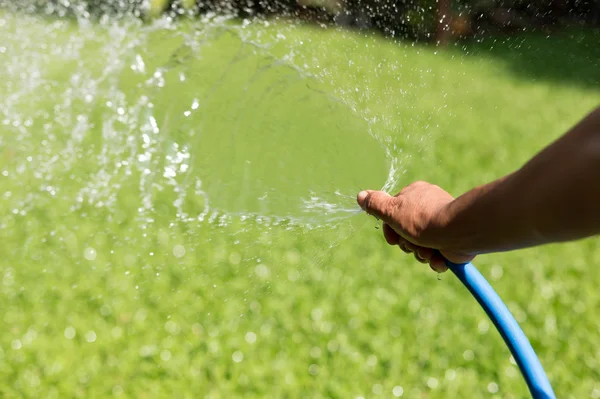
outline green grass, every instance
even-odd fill
[[[433,272],[386,244],[373,221],[360,214],[329,226],[307,229],[289,222],[262,225],[258,219],[185,221],[214,206],[230,212],[250,211],[266,215],[298,214],[295,197],[311,189],[328,197],[337,188],[350,195],[367,185],[378,189],[386,179],[388,161],[377,139],[397,148],[391,153],[399,158],[396,190],[416,179],[430,180],[456,194],[514,170],[600,102],[600,87],[590,47],[600,36],[592,32],[563,33],[549,39],[533,35],[489,44],[469,44],[444,50],[385,41],[374,36],[276,23],[239,31],[262,43],[276,43],[268,52],[242,45],[238,35],[188,22],[173,31],[150,31],[131,26],[124,37],[93,26],[86,28],[5,14],[2,73],[0,126],[0,397],[262,398],[393,398],[394,387],[409,398],[527,398],[527,389],[502,340],[481,309],[450,273],[437,280]],[[536,350],[560,398],[600,397],[598,308],[600,252],[597,239],[479,257],[476,264],[511,308]],[[181,61],[164,73],[165,88],[143,86],[156,67],[167,64],[178,47]],[[162,175],[185,145],[190,169],[170,180]],[[295,50],[295,64],[318,77],[297,79],[296,71],[271,61],[290,51]],[[207,43],[195,49],[182,45],[185,33],[201,28]],[[142,94],[149,96],[160,133],[152,133],[148,108],[136,105]],[[256,194],[272,187],[279,189],[266,207],[255,201]],[[112,61],[126,60],[97,85],[85,86],[99,77]],[[146,74],[137,74],[129,68],[139,53],[146,62]],[[55,48],[75,48],[72,58],[50,51]],[[195,97],[201,101],[196,113],[184,119]],[[141,42],[123,53],[124,42],[138,38]],[[197,193],[196,176],[210,202]],[[267,72],[252,80],[256,71],[268,64]],[[227,69],[236,53],[246,56]],[[182,197],[181,216],[173,202]],[[148,161],[137,157],[147,152],[154,154]],[[323,223],[328,216],[310,215]]]

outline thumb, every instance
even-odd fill
[[[359,193],[357,197],[357,201],[361,208],[369,214],[374,216],[387,222],[387,217],[389,214],[391,203],[394,197],[382,191],[365,190]]]

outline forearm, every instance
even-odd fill
[[[600,108],[590,114],[566,134],[546,148],[517,171],[501,179],[469,191],[451,202],[443,212],[440,232],[440,250],[449,249],[467,254],[477,254],[510,250],[555,242],[579,239],[600,233]]]

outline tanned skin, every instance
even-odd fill
[[[386,240],[390,245],[398,245],[405,253],[413,253],[420,262],[429,264],[435,271],[446,272],[445,258],[456,263],[471,261],[475,256],[487,253],[508,251],[551,243],[571,241],[600,234],[600,107],[591,112],[562,136],[538,153],[519,169],[494,181],[474,188],[455,198],[438,186],[422,181],[412,183],[394,196],[381,191],[366,190],[358,193],[357,202],[368,214],[376,216],[384,222],[383,232]]]

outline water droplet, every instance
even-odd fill
[[[330,340],[327,345],[327,348],[329,352],[335,352],[339,349],[339,345],[337,341],[335,340]]]
[[[2,281],[4,286],[11,286],[14,282],[14,276],[11,269],[7,269],[5,272],[4,276]]]
[[[367,359],[367,365],[371,367],[375,367],[377,364],[378,360],[376,356],[374,355],[369,355]]]
[[[85,336],[85,340],[90,343],[91,343],[95,342],[97,337],[95,332],[93,330],[89,330],[91,331],[86,332]]]
[[[156,347],[153,345],[145,345],[141,347],[139,351],[140,356],[144,357],[148,357],[154,355],[156,352]]]
[[[135,58],[135,63],[136,64],[132,65],[132,69],[140,72],[143,73],[145,72],[145,64],[141,55],[137,54]]]
[[[89,247],[84,250],[84,258],[90,261],[92,261],[96,259],[97,253],[96,255],[96,250],[93,248]]]
[[[180,329],[177,324],[177,323],[171,320],[170,320],[165,323],[164,328],[167,332],[173,335],[177,335],[180,331]]]
[[[517,378],[519,374],[519,372],[516,367],[511,366],[507,366],[505,369],[505,373],[507,377],[512,378]]]
[[[498,384],[494,382],[490,382],[487,387],[488,391],[493,394],[498,392],[499,388]]]
[[[31,344],[36,337],[37,337],[37,333],[34,329],[30,327],[27,332],[24,336],[23,339],[23,343],[26,345]]]
[[[310,356],[314,358],[319,358],[321,355],[321,349],[318,347],[312,347],[310,351]]]
[[[167,178],[175,177],[176,176],[176,172],[171,166],[167,166],[165,167],[164,168],[164,172],[163,176]]]
[[[453,381],[456,377],[456,371],[453,369],[448,369],[447,371],[446,369],[445,376],[446,380],[451,381]]]
[[[269,268],[265,265],[264,264],[260,264],[255,267],[255,273],[256,273],[258,277],[265,279],[269,277],[270,273],[270,272]]]
[[[243,353],[239,351],[235,351],[232,355],[232,358],[234,362],[238,363],[242,361],[244,357]]]
[[[488,320],[484,319],[478,323],[478,329],[480,334],[482,334],[482,335],[487,333],[489,329],[489,324]]]
[[[404,393],[404,390],[402,386],[395,386],[392,390],[393,395],[396,397],[402,397]]]
[[[311,364],[308,369],[309,373],[313,376],[314,376],[318,375],[320,370],[318,365],[316,364]]]
[[[195,335],[201,335],[204,331],[204,329],[201,324],[197,323],[194,323],[192,326],[192,333]]]
[[[256,341],[257,337],[255,333],[253,332],[247,332],[245,335],[245,339],[247,343],[254,344]]]
[[[65,338],[66,338],[70,340],[74,338],[76,334],[76,331],[74,327],[70,326],[67,326],[69,327],[65,328],[64,333]]]
[[[288,280],[292,281],[292,282],[297,280],[300,278],[300,274],[297,269],[293,269],[289,271],[288,272]]]
[[[121,327],[117,326],[115,327],[113,327],[111,331],[111,336],[112,334],[113,338],[117,339],[121,337],[123,332]]]
[[[181,258],[186,255],[186,251],[185,246],[177,244],[179,245],[175,245],[173,249],[173,255],[177,258]]]
[[[239,264],[241,260],[241,256],[240,254],[236,252],[232,252],[229,257],[229,262],[233,265],[237,265]],[[268,269],[266,273],[268,276]],[[258,272],[257,273],[258,275]]]
[[[474,359],[474,353],[471,349],[464,351],[463,356],[465,360],[470,361]]]
[[[493,279],[495,280],[499,280],[503,275],[503,270],[502,266],[498,265],[494,265],[491,270],[491,274]]]
[[[311,317],[314,321],[318,321],[322,318],[323,314],[323,312],[320,308],[316,308],[311,311]]]
[[[433,377],[429,377],[427,383],[428,387],[431,389],[435,389],[438,385],[438,381],[437,379]]]
[[[160,356],[163,361],[168,361],[171,359],[172,355],[170,351],[165,349],[166,350],[161,351]]]

